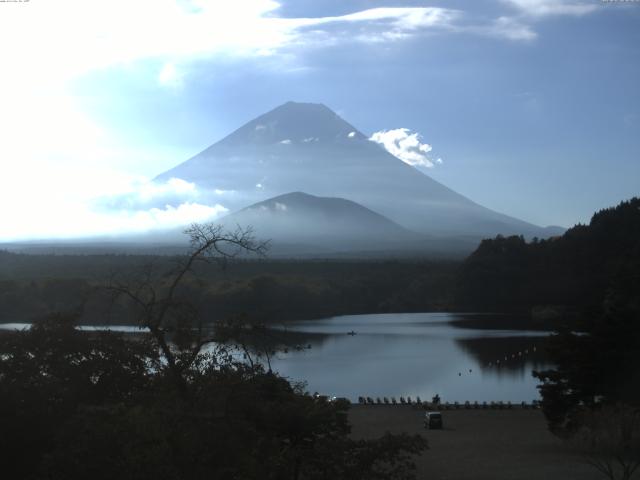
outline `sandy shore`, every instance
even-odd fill
[[[596,480],[602,478],[599,473],[565,448],[562,442],[549,433],[542,413],[538,410],[467,410],[443,411],[444,430],[425,430],[422,423],[423,411],[414,406],[353,405],[350,412],[354,437],[363,438],[377,437],[387,431],[394,433],[404,432],[423,435],[429,442],[429,448],[417,461],[418,479],[479,480]]]

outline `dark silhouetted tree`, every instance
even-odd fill
[[[204,329],[204,320],[188,295],[184,295],[184,290],[190,277],[194,276],[197,263],[214,261],[225,267],[228,261],[242,254],[251,253],[262,255],[266,252],[268,242],[257,242],[250,228],[239,228],[232,232],[225,231],[222,226],[214,224],[194,224],[184,232],[190,237],[191,250],[184,258],[179,259],[174,269],[158,275],[151,265],[136,274],[134,278],[121,279],[113,278],[107,289],[113,293],[114,299],[123,298],[129,302],[138,325],[149,330],[156,342],[166,363],[166,367],[181,390],[185,391],[186,385],[184,375],[194,361],[204,345],[214,340]]]

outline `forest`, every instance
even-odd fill
[[[183,285],[183,292],[210,323],[237,314],[250,314],[260,321],[271,322],[320,318],[334,315],[364,313],[438,311],[453,308],[453,287],[458,263],[449,261],[411,260],[386,261],[310,260],[269,260],[268,253],[264,259],[238,259],[228,262],[222,269],[216,264],[197,265],[197,279],[191,279]],[[32,255],[0,252],[0,322],[27,322],[53,311],[79,312],[81,322],[88,324],[129,324],[133,320],[123,309],[113,305],[105,288],[115,278],[133,278],[142,272],[151,270],[160,278],[162,273],[172,269],[179,257],[134,255]]]
[[[477,249],[463,263],[458,273],[456,298],[458,302],[481,310],[494,309],[511,309],[525,311],[546,307],[561,316],[577,318],[578,314],[600,308],[609,290],[617,285],[634,283],[640,269],[640,199],[634,198],[619,205],[596,212],[587,226],[579,224],[568,230],[564,235],[543,240],[534,239],[528,243],[522,236],[501,237],[483,240]]]

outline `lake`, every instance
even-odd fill
[[[482,323],[482,316],[451,313],[414,313],[410,314],[377,314],[340,316],[320,320],[285,323],[281,328],[292,334],[309,349],[277,354],[271,363],[274,370],[294,381],[305,380],[309,391],[357,400],[359,396],[381,397],[419,396],[424,400],[438,393],[443,401],[505,401],[518,402],[539,399],[536,380],[531,375],[532,369],[544,369],[550,365],[544,355],[544,344],[549,332],[475,328],[469,328],[470,320]]]
[[[445,401],[494,401],[529,402],[540,397],[536,388],[538,381],[530,375],[533,369],[543,369],[550,366],[543,350],[549,332],[482,328],[488,325],[504,325],[512,322],[508,316],[448,313],[406,313],[402,314],[371,314],[340,316],[323,319],[292,322],[276,327],[278,334],[289,342],[311,347],[300,350],[289,349],[287,353],[278,353],[271,361],[272,369],[293,381],[307,381],[307,390],[331,396],[345,397],[355,401],[361,396],[380,397],[405,397],[429,399],[437,393]],[[141,332],[137,327],[117,326],[79,326],[87,332],[107,329],[128,333]],[[0,329],[28,329],[29,324],[0,324]]]

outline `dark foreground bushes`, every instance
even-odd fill
[[[72,320],[55,317],[36,323],[30,331],[1,335],[0,340],[0,456],[4,477],[15,479],[217,479],[409,479],[414,477],[413,455],[427,448],[424,439],[418,436],[390,435],[372,441],[352,440],[347,419],[348,403],[305,394],[301,388],[272,373],[234,361],[224,350],[197,356],[182,373],[180,381],[168,373],[155,345],[143,335],[126,337],[112,333],[87,333],[76,330]]]

